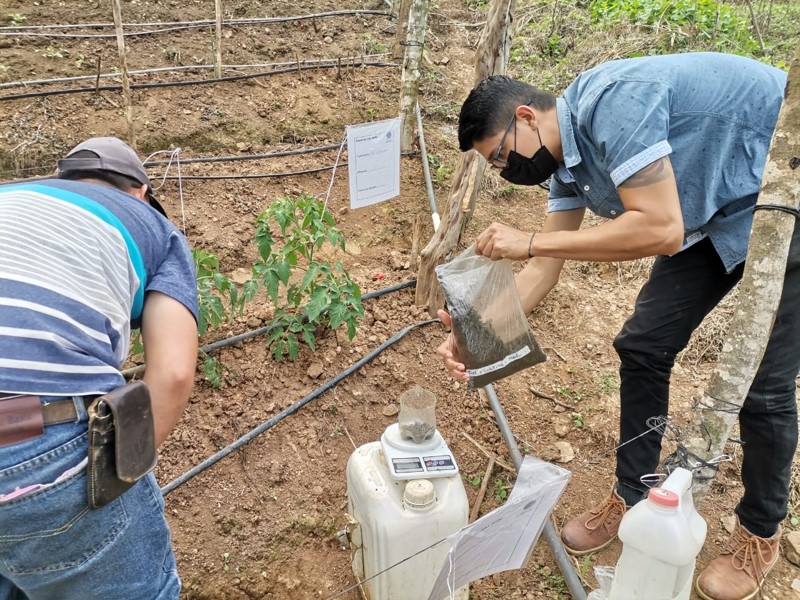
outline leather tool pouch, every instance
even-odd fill
[[[136,381],[116,389],[96,399],[88,408],[89,420],[89,448],[87,474],[89,508],[101,508],[118,497],[154,468],[156,461],[154,426],[149,392],[143,381]]]

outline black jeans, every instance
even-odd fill
[[[650,416],[668,415],[670,374],[677,354],[685,347],[692,333],[703,319],[740,280],[744,269],[742,264],[727,274],[709,238],[672,257],[659,257],[637,299],[634,311],[613,343],[620,357],[621,399],[620,434],[621,444],[647,431],[646,421]],[[765,354],[739,416],[740,433],[743,445],[742,481],[746,490],[735,510],[742,524],[753,533],[762,537],[770,537],[786,515],[793,456],[797,447],[798,433],[795,382],[800,366],[800,231],[799,225],[794,232],[780,305]],[[617,450],[618,492],[631,504],[640,499],[646,489],[640,482],[640,476],[655,471],[660,458],[661,435],[651,432]]]

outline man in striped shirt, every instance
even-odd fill
[[[193,385],[197,350],[197,293],[193,259],[185,238],[165,217],[153,195],[149,179],[134,151],[117,138],[93,138],[77,146],[59,164],[58,178],[0,186],[0,600],[12,599],[177,598],[180,588],[160,491],[151,473],[111,503],[97,510],[88,510],[86,486],[87,407],[90,400],[125,384],[120,369],[128,354],[131,328],[141,327],[148,367],[143,378],[150,392],[157,445],[163,441],[181,417]],[[27,401],[26,423],[11,407]]]

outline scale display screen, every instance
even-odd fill
[[[406,473],[423,472],[422,461],[418,458],[415,457],[411,458],[392,458],[392,465],[396,473]]]

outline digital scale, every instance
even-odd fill
[[[452,453],[437,429],[431,438],[420,443],[416,443],[412,440],[403,438],[400,432],[399,424],[395,423],[389,426],[381,436],[381,446],[389,468],[390,476],[395,480],[426,479],[455,476],[459,472],[456,462]]]

